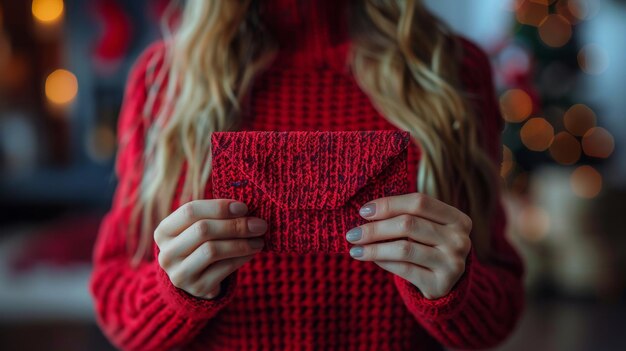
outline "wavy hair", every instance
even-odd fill
[[[472,242],[479,256],[485,256],[489,249],[488,219],[494,208],[496,192],[494,186],[496,167],[478,142],[476,117],[461,86],[459,76],[459,44],[451,30],[425,8],[420,0],[351,0],[350,33],[352,41],[349,64],[356,81],[378,110],[396,127],[410,132],[413,140],[422,151],[416,182],[418,190],[465,210],[473,220]],[[150,253],[154,227],[169,214],[181,171],[187,172],[180,197],[181,203],[203,197],[211,166],[210,132],[236,130],[254,78],[270,65],[278,49],[277,44],[260,19],[258,12],[259,0],[187,0],[180,25],[174,33],[166,36],[165,68],[156,76],[144,107],[144,116],[155,116],[155,122],[150,124],[146,140],[140,199],[135,203],[131,224],[141,219],[141,230],[136,245],[130,249],[136,263]],[[162,105],[155,104],[157,90],[166,80]]]

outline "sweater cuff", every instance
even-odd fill
[[[479,264],[476,260],[473,247],[467,257],[465,271],[459,280],[448,294],[436,299],[427,299],[415,285],[398,275],[394,275],[394,282],[405,304],[412,313],[422,316],[426,319],[432,320],[437,319],[448,319],[453,317],[463,309],[464,305],[471,296],[473,288],[473,279],[476,273],[476,269]]]
[[[168,305],[172,306],[174,310],[184,313],[191,319],[202,320],[210,319],[231,301],[234,296],[238,284],[237,271],[232,273],[222,281],[220,294],[216,297],[212,299],[204,299],[196,297],[173,285],[166,272],[156,262],[157,268],[157,280],[161,287],[161,295]]]

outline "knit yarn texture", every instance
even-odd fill
[[[249,108],[243,110],[241,126],[236,131],[206,135],[216,143],[212,179],[206,184],[206,200],[227,195],[249,201],[255,214],[270,220],[267,248],[225,279],[220,296],[210,300],[197,298],[174,286],[158,261],[159,248],[154,244],[154,255],[132,268],[128,248],[136,234],[128,226],[133,203],[137,200],[144,168],[143,155],[148,128],[154,124],[152,117],[142,115],[150,84],[161,70],[164,44],[158,41],[143,52],[129,75],[118,126],[119,147],[116,168],[119,181],[112,206],[101,224],[94,253],[94,265],[90,285],[98,324],[112,344],[123,350],[439,350],[445,347],[474,349],[494,346],[512,332],[524,306],[522,261],[505,236],[506,218],[502,203],[490,220],[492,253],[487,261],[479,260],[471,249],[462,278],[446,296],[432,300],[426,299],[415,284],[381,268],[374,262],[360,261],[349,256],[344,231],[361,222],[355,221],[359,206],[380,195],[398,192],[415,192],[420,148],[378,112],[345,65],[350,42],[346,40],[342,7],[350,0],[262,0],[263,16],[280,42],[281,50],[273,65],[254,80]],[[495,164],[500,164],[502,151],[500,135],[503,125],[498,106],[489,61],[485,53],[473,43],[461,38],[464,53],[458,59],[463,87],[479,119],[479,140]],[[181,206],[180,190],[187,175],[184,165],[171,208]],[[400,175],[406,176],[407,189],[402,189]],[[163,96],[160,92],[156,100],[159,105]]]
[[[381,197],[404,194],[408,187],[408,177],[406,169],[407,149],[410,137],[407,131],[332,131],[256,132],[252,131],[232,132],[216,132],[212,134],[212,184],[214,197],[241,200],[249,206],[249,215],[265,219],[268,223],[268,230],[265,235],[264,251],[304,253],[313,252],[346,253],[350,249],[344,234],[350,229],[367,222],[359,213],[359,208],[367,202]]]

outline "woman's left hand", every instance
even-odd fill
[[[422,193],[413,193],[402,195],[379,198],[364,205],[359,212],[362,217],[373,221],[352,229],[346,234],[346,238],[350,243],[357,244],[350,249],[351,256],[361,261],[373,261],[380,267],[405,279],[415,285],[427,299],[435,299],[447,295],[465,271],[465,262],[471,246],[469,234],[472,228],[472,222],[469,216],[452,206]]]

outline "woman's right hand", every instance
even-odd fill
[[[262,249],[264,242],[262,236],[267,229],[267,223],[262,219],[254,217],[244,217],[248,210],[244,203],[228,199],[211,199],[207,200],[195,200],[184,204],[160,222],[154,232],[154,238],[159,249],[158,262],[168,275],[173,285],[196,297],[210,299],[217,297],[220,293],[222,281],[229,275],[251,259]]]

